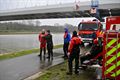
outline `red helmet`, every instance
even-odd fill
[[[96,38],[94,41],[94,44],[98,44],[98,40]]]

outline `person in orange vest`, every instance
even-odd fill
[[[46,39],[43,37],[47,36],[45,34],[45,30],[43,28],[42,33],[41,31],[39,35],[40,47],[40,54],[37,56],[40,56],[42,59],[42,49],[44,52],[44,57],[45,59],[46,49]]]
[[[79,58],[80,48],[81,40],[78,36],[76,31],[73,31],[73,34],[71,40],[70,39],[70,44],[68,50],[68,64],[69,68],[68,66],[69,72],[67,72],[67,75],[72,75],[72,74],[73,69],[72,71],[73,66],[72,68],[73,64],[72,63],[75,58],[75,74],[76,74],[80,73],[78,72],[79,64]]]
[[[100,24],[97,32],[96,33],[98,42],[101,48],[103,42],[103,38],[104,34],[102,24]]]
[[[102,24],[100,24],[96,33],[97,37],[97,38],[102,35],[104,34],[102,27]]]

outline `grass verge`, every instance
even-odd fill
[[[81,73],[78,75],[72,74],[74,75],[66,75],[67,67],[67,61],[64,62],[64,63],[54,66],[44,71],[43,72],[39,77],[34,80],[95,80],[93,79],[94,71],[95,70],[89,69],[85,71],[82,70],[82,73],[80,70]]]
[[[0,56],[0,60],[3,60],[17,57],[22,56],[29,54],[35,53],[39,52],[39,49],[32,49],[30,50],[26,50],[18,52],[5,54],[1,55]],[[64,45],[61,44],[60,45],[56,45],[55,44],[54,49],[60,48]]]

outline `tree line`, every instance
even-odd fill
[[[67,26],[70,32],[74,31],[72,30],[77,30],[77,27],[74,26],[69,24],[66,24],[63,26],[58,25],[60,26],[53,26],[45,25],[39,26],[31,25],[23,24],[15,22],[14,23],[12,22],[8,22],[6,23],[0,23],[0,32],[39,32],[43,29],[47,30],[51,30],[51,32],[64,32],[64,28]]]

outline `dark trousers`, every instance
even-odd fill
[[[67,57],[68,49],[69,43],[64,43],[63,48],[64,53],[64,57]]]
[[[47,46],[48,54],[48,58],[51,58],[49,57],[53,58],[53,46],[50,45],[52,44],[48,44]]]
[[[70,55],[68,60],[69,72],[72,73],[73,63],[72,63],[75,58],[75,73],[78,73],[79,63],[79,52],[77,53],[78,52],[70,54]]]
[[[44,58],[46,53],[46,48],[40,48],[40,55],[42,58],[42,51],[44,51]]]

